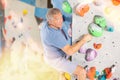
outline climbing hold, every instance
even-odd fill
[[[100,74],[97,70],[96,73],[95,78],[99,78],[98,77]]]
[[[99,43],[99,44],[94,43],[93,45],[95,49],[100,49],[102,46],[103,45]]]
[[[88,70],[87,75],[88,79],[93,80],[94,80],[94,78],[96,74],[96,67],[92,67]]]
[[[101,16],[97,15],[95,15],[94,18],[94,23],[98,25],[103,29],[105,28],[107,24],[105,18]]]
[[[116,69],[116,67],[117,66],[113,65],[111,67],[111,73],[114,73]]]
[[[105,71],[104,70],[100,73],[103,75],[105,75]]]
[[[112,0],[113,5],[117,6],[120,5],[120,0]]]
[[[110,79],[111,78],[113,73],[114,73],[116,68],[115,65],[113,65],[109,68],[105,68],[104,70],[106,77],[106,79]]]
[[[112,76],[111,69],[109,68],[105,68],[104,70],[106,75],[106,79],[110,79]]]
[[[84,68],[87,72],[89,69],[87,64]]]
[[[90,23],[88,27],[88,30],[90,34],[96,37],[99,37],[103,35],[103,29],[101,28],[97,25],[93,23]]]
[[[70,74],[65,72],[64,75],[66,79],[67,80],[71,80],[71,78]]]
[[[98,80],[106,80],[106,76],[104,75],[102,75],[98,77]]]
[[[16,28],[16,25],[13,27]]]
[[[62,7],[63,11],[69,14],[72,13],[72,9],[69,3],[67,2],[69,1],[64,1],[62,5]]]
[[[112,32],[114,31],[114,28],[111,26],[107,26],[107,31]]]
[[[23,12],[23,16],[27,15],[28,14],[28,10],[24,9]]]
[[[13,37],[11,42],[13,43],[16,39],[14,38],[16,37]]]
[[[31,30],[32,28],[33,27],[28,27],[28,30]]]
[[[102,1],[100,0],[95,0],[93,1],[94,5],[99,6],[100,6],[102,5]]]
[[[20,38],[24,35],[22,33],[18,36]]]
[[[88,12],[90,8],[88,4],[79,4],[76,8],[76,14],[80,15],[82,17]]]
[[[116,78],[115,78],[112,80],[120,80]]]
[[[8,19],[11,20],[12,16],[10,15],[9,14]]]
[[[86,56],[85,57],[86,61],[91,61],[95,59],[98,53],[94,50],[90,48],[88,48],[86,52]]]
[[[106,14],[110,14],[112,10],[112,8],[110,7],[106,7],[105,9],[104,7],[104,11]]]

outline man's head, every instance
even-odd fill
[[[46,15],[46,18],[50,27],[57,29],[61,29],[62,27],[63,20],[62,15],[62,14],[59,9],[55,8],[50,8],[52,9],[49,9]]]

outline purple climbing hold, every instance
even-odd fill
[[[95,59],[98,53],[94,50],[90,48],[88,48],[86,52],[86,56],[85,57],[86,61],[91,61]]]
[[[120,80],[118,78],[114,78],[113,80]]]

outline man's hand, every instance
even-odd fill
[[[77,79],[80,80],[86,80],[86,71],[82,66],[78,65],[74,73],[76,76],[77,74]]]
[[[93,37],[89,34],[84,34],[83,36],[83,40],[86,42],[90,41],[92,38]]]
[[[82,68],[80,72],[80,75],[78,77],[79,80],[86,80],[86,72],[84,68]]]

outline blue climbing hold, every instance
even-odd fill
[[[100,74],[97,70],[96,73],[95,78],[99,78],[98,77]]]
[[[114,31],[114,28],[112,26],[108,26],[107,29],[107,31],[112,32]]]
[[[98,80],[106,80],[106,76],[104,75],[102,75],[98,77]]]

